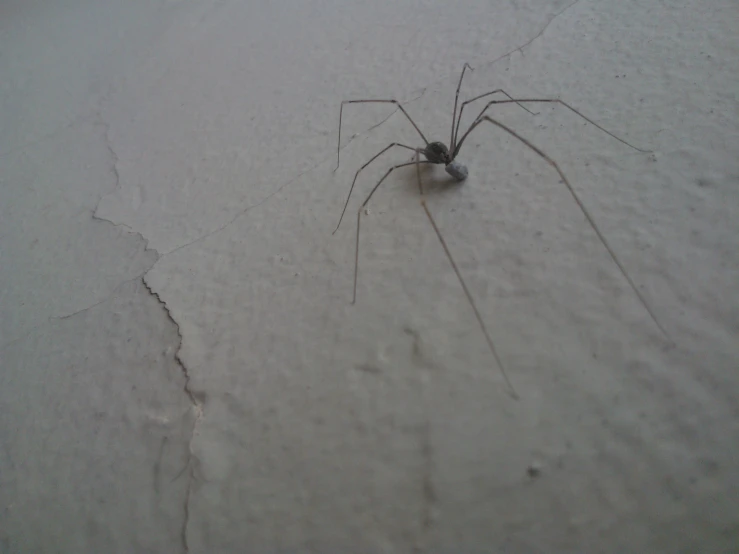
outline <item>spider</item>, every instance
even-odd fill
[[[332,234],[338,232],[359,174],[383,154],[396,146],[414,152],[414,160],[392,166],[371,190],[357,212],[357,222],[353,295],[352,304],[356,303],[357,284],[359,260],[359,239],[361,216],[374,193],[394,170],[415,164],[421,204],[457,277],[512,397],[518,398],[482,317],[446,242],[425,201],[420,169],[420,164],[443,164],[447,173],[460,182],[468,177],[468,169],[456,160],[466,139],[481,123],[488,122],[508,133],[545,160],[557,173],[615,264],[659,330],[669,341],[669,336],[613,249],[608,242],[588,210],[557,163],[538,147],[511,128],[486,114],[493,105],[514,103],[531,114],[536,115],[525,107],[523,103],[540,103],[559,104],[610,136],[627,146],[641,153],[648,153],[652,151],[640,149],[615,135],[559,98],[514,98],[501,88],[482,94],[458,104],[460,90],[466,70],[474,70],[465,62],[460,75],[455,95],[449,147],[441,142],[430,142],[399,101],[392,99],[359,99],[342,101],[339,116],[336,172],[340,163],[341,125],[344,105],[356,103],[387,103],[395,105],[402,113],[422,139],[426,146],[414,147],[396,142],[389,144],[358,169],[355,175],[337,225]],[[489,100],[464,133],[459,135],[462,113],[468,104],[496,94],[505,95],[505,99]]]

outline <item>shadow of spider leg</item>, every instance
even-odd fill
[[[674,343],[650,306],[629,275],[613,249],[610,245],[587,208],[577,194],[567,178],[556,162],[543,151],[528,140],[506,125],[488,116],[484,116],[474,121],[457,146],[457,152],[466,137],[483,122],[489,122],[513,136],[546,161],[558,174],[585,217],[625,279],[657,327],[667,339],[672,346]],[[613,136],[622,142],[629,144],[614,135]]]
[[[396,169],[412,165],[416,166],[417,179],[419,191],[421,198],[421,204],[433,228],[459,281],[478,322],[492,354],[506,383],[510,395],[515,399],[519,398],[510,380],[481,315],[475,303],[472,295],[459,269],[443,236],[426,204],[420,170],[421,164],[433,164],[434,162],[420,159],[422,149],[415,148],[415,160],[393,166],[388,170],[373,188],[357,211],[357,223],[355,253],[355,262],[352,305],[356,303],[358,275],[361,220],[362,214],[374,194],[391,173]]]
[[[421,195],[421,204],[437,236],[454,271],[479,324],[491,352],[505,381],[510,396],[516,400],[520,399],[510,380],[500,357],[469,289],[457,265],[445,240],[426,203],[423,188],[420,171],[419,153],[417,152],[416,156],[417,176],[419,188]]]

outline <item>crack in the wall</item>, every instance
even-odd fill
[[[196,458],[191,445],[196,435],[197,426],[203,415],[203,402],[191,388],[190,383],[191,379],[189,371],[180,356],[183,340],[181,328],[174,318],[168,306],[146,281],[146,274],[141,279],[144,286],[159,303],[176,329],[179,339],[174,358],[180,368],[185,380],[183,389],[191,403],[195,415],[188,444],[188,456],[185,466],[185,470],[188,478],[183,505],[183,522],[180,534],[183,552],[190,552],[187,537],[187,530],[190,518],[189,506],[193,483],[195,479],[195,471],[194,462]]]
[[[118,284],[107,296],[91,305],[66,315],[49,317],[49,320],[65,320],[87,312],[88,311],[102,304],[115,297],[121,287],[132,282],[142,279],[145,273],[126,280]]]
[[[172,324],[176,327],[180,344],[175,354],[175,358],[181,367],[183,374],[185,377],[185,384],[184,389],[193,406],[200,408],[201,402],[190,388],[190,376],[186,368],[179,355],[183,338],[179,324],[174,319],[168,306],[161,298],[159,294],[155,291],[153,289],[146,280],[146,275],[144,275],[142,279],[142,283],[152,296],[154,296],[163,308]],[[196,416],[200,415],[196,410]]]
[[[140,279],[143,286],[158,302],[176,330],[178,338],[178,343],[175,351],[174,358],[184,378],[184,384],[183,389],[190,402],[195,416],[187,445],[188,453],[184,471],[186,472],[188,480],[186,485],[183,506],[183,521],[180,533],[181,544],[183,552],[190,552],[187,537],[187,530],[190,518],[190,511],[189,506],[195,474],[194,462],[196,459],[192,449],[192,444],[196,434],[196,428],[203,415],[203,402],[190,387],[191,378],[189,371],[180,356],[183,343],[183,337],[180,326],[174,318],[167,304],[146,280],[146,275],[162,257],[155,249],[149,248],[149,241],[141,234],[124,224],[118,224],[97,215],[98,207],[106,195],[102,195],[92,214],[92,219],[104,222],[111,225],[123,227],[129,232],[138,236],[145,243],[145,249],[153,251],[156,255],[156,260],[143,274],[118,285],[108,297],[86,308],[60,318],[65,319],[84,312],[101,304],[116,294],[117,290],[126,283]],[[117,167],[119,159],[110,139],[110,125],[102,119],[101,113],[96,112],[96,122],[103,127],[104,142],[108,151],[110,160],[110,170],[115,179],[115,185],[111,194],[117,191],[121,186],[120,175]]]
[[[558,18],[580,1],[581,0],[574,0],[559,12],[552,16],[537,34],[532,38],[520,46],[500,56],[487,64],[482,65],[487,68],[504,59],[513,55],[514,53],[519,52],[523,53],[523,49],[526,48],[543,35],[549,26]]]
[[[553,22],[581,0],[575,0],[551,17],[534,37],[528,40],[522,44],[488,62],[481,63],[475,67],[489,68],[501,61],[511,56],[517,52],[521,52],[544,34],[547,29]],[[454,72],[445,74],[444,76],[427,84],[423,87],[414,90],[422,91],[420,95],[402,103],[406,105],[419,99],[423,94],[427,90],[438,85],[443,82],[447,81],[455,75],[459,75],[459,69],[455,69]]]
[[[108,152],[110,160],[109,164],[109,168],[115,179],[113,190],[108,193],[101,195],[92,213],[92,218],[97,220],[104,221],[115,226],[119,226],[123,227],[130,232],[139,236],[145,243],[148,250],[148,240],[140,233],[135,232],[132,228],[124,224],[119,224],[104,218],[97,215],[100,205],[104,198],[110,194],[114,194],[120,188],[121,182],[118,168],[119,158],[114,148],[110,139],[110,124],[105,121],[99,110],[95,115],[95,122],[103,128],[103,141]],[[157,262],[160,256],[157,251]]]
[[[185,244],[179,246],[163,254],[162,257],[172,254],[178,251],[201,241],[224,230],[248,212],[264,204],[283,190],[296,182],[301,177],[325,163],[330,159],[333,159],[333,153],[302,171],[296,176],[279,185],[276,189],[260,200],[244,208],[235,215],[227,222],[218,228],[203,235]],[[351,137],[341,149],[342,150],[355,139],[370,132],[374,129],[380,126],[397,112],[397,108],[378,123],[372,126],[366,130]],[[417,100],[423,96],[426,90],[425,87],[418,95],[404,104]]]
[[[203,402],[190,387],[190,374],[179,354],[182,347],[183,339],[179,324],[175,321],[167,305],[145,280],[145,274],[125,281],[118,285],[112,293],[105,298],[87,307],[70,314],[53,318],[63,320],[71,318],[86,312],[106,302],[116,295],[117,291],[123,286],[134,281],[140,281],[143,286],[158,302],[177,331],[178,342],[174,356],[175,361],[183,374],[185,381],[183,389],[191,404],[195,415],[190,435],[187,441],[188,453],[186,464],[182,472],[171,481],[175,481],[183,473],[187,474],[188,480],[185,491],[183,511],[183,523],[180,534],[184,553],[190,552],[187,540],[187,529],[190,517],[189,504],[193,483],[195,479],[195,456],[192,450],[192,443],[195,437],[197,425],[203,415]]]
[[[184,515],[183,524],[181,528],[180,537],[183,550],[184,553],[189,553],[189,546],[187,536],[187,530],[190,518],[189,508],[191,495],[192,485],[195,479],[194,470],[191,466],[188,475],[188,480],[185,493],[185,497],[183,505],[183,511]],[[196,429],[193,426],[193,437]],[[192,452],[190,449],[190,457],[193,457]],[[192,442],[192,438],[190,442]]]
[[[301,177],[305,174],[311,171],[328,160],[327,158],[302,171],[295,177],[282,184],[276,189],[261,200],[244,208],[235,215],[227,222],[218,228],[203,235],[187,243],[177,247],[161,255],[161,257],[167,256],[187,247],[197,243],[207,238],[224,230],[241,217],[251,210],[262,205],[276,195],[286,187],[297,181]]]

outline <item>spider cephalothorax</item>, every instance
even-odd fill
[[[462,181],[466,179],[468,175],[468,171],[466,167],[458,162],[454,161],[454,155],[449,150],[446,145],[440,142],[430,142],[421,152],[426,158],[428,162],[435,164],[444,164],[446,172],[458,181]]]
[[[440,142],[430,142],[422,152],[423,154],[429,162],[436,164],[442,164],[446,165],[452,162],[452,158],[448,149],[447,146]]]

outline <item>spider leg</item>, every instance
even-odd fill
[[[455,128],[455,121],[457,112],[458,98],[466,68],[470,70],[470,71],[474,71],[472,67],[467,63],[465,62],[462,69],[459,80],[455,95],[454,105],[451,134],[450,143],[449,142],[451,151],[454,149]]]
[[[519,99],[495,100],[489,101],[466,132],[455,146],[452,152],[452,158],[456,157],[464,141],[474,127],[478,124],[485,113],[492,105],[500,104],[513,103],[519,104],[527,102],[538,103],[556,103],[562,105],[586,121],[618,141],[641,153],[650,153],[650,150],[641,149],[633,145],[609,131],[565,102],[559,99]]]
[[[417,152],[416,159],[417,173],[419,189],[421,192],[421,204],[440,242],[451,265],[461,285],[465,295],[474,313],[494,358],[509,390],[509,394],[515,399],[520,399],[510,380],[489,333],[482,317],[475,303],[472,295],[466,284],[446,242],[426,203],[423,193],[418,154]]]
[[[357,100],[346,100],[342,101],[340,109],[337,148],[337,165],[334,171],[339,168],[340,160],[341,128],[342,122],[343,108],[345,104],[360,103],[388,103],[395,104],[402,112],[422,138],[425,144],[428,145],[429,143],[423,133],[404,108],[396,99],[359,99]]]
[[[505,95],[511,101],[515,102],[520,107],[532,115],[538,115],[538,112],[533,112],[517,101],[503,89],[497,89],[492,91],[479,95],[464,102],[461,105],[458,117],[456,117],[456,128],[454,128],[454,120],[453,123],[453,133],[450,147],[450,151],[454,151],[457,139],[463,111],[466,105],[486,97],[499,93]],[[483,110],[477,117],[476,119],[482,116],[485,110]]]
[[[500,122],[488,116],[483,116],[472,124],[465,137],[482,122],[489,122],[513,136],[537,154],[553,167],[569,191],[571,195],[614,262],[653,321],[669,342],[674,344],[672,340],[641,293],[601,231],[590,213],[575,191],[567,178],[556,162],[543,151],[512,129]]]
[[[359,245],[360,225],[362,211],[367,205],[369,201],[375,192],[388,176],[396,169],[416,164],[428,164],[432,162],[425,160],[420,161],[412,161],[396,165],[390,168],[383,177],[382,177],[371,191],[360,207],[357,213],[357,229],[356,236],[355,259],[354,283],[352,304],[356,304],[356,297],[358,274]],[[414,149],[418,153],[421,151],[418,149]]]
[[[383,149],[362,166],[357,171],[351,185],[347,198],[337,225],[332,234],[337,232],[342,221],[345,213],[354,187],[357,179],[360,172],[384,153],[393,147],[397,146],[408,149],[415,152],[417,149],[406,145],[394,142]]]

